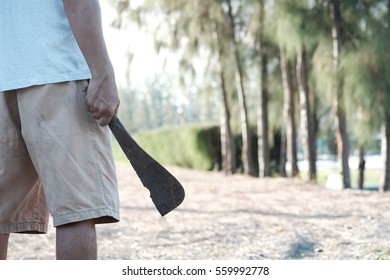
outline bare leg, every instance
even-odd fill
[[[8,243],[9,238],[9,234],[0,234],[0,260],[5,260],[7,259]]]
[[[97,260],[97,242],[95,224],[93,220],[87,220],[57,227],[56,232],[56,258],[59,260]]]

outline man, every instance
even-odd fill
[[[111,150],[108,123],[117,111],[119,103],[113,68],[107,53],[102,31],[99,0],[17,0],[19,1],[0,1],[0,259],[6,259],[10,233],[46,233],[49,212],[56,228],[56,259],[97,259],[97,246],[95,224],[119,222],[119,201],[115,167]]]

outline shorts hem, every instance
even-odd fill
[[[106,209],[102,209],[87,211],[80,212],[69,214],[58,216],[53,216],[53,223],[54,227],[56,227],[67,224],[87,220],[94,219],[96,224],[111,223],[119,222],[119,212],[114,210],[104,208]]]
[[[39,222],[19,222],[21,223],[17,223],[6,225],[0,225],[0,234],[17,233],[31,233],[42,234],[46,234],[48,229],[48,225],[47,223]]]

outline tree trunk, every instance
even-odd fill
[[[233,46],[234,50],[234,57],[236,65],[235,70],[236,85],[239,103],[240,109],[241,124],[242,138],[242,157],[244,172],[248,174],[253,176],[256,174],[253,162],[253,156],[251,146],[251,142],[247,109],[245,93],[243,81],[243,74],[239,52],[237,44],[235,37],[235,23],[230,0],[228,2],[228,16],[230,20],[230,33]]]
[[[358,183],[358,187],[360,190],[364,189],[364,182],[365,164],[365,154],[364,147],[362,144],[359,149],[359,170]]]
[[[343,184],[344,188],[350,188],[351,186],[350,178],[349,157],[349,142],[347,133],[346,122],[346,118],[344,110],[341,107],[340,103],[342,99],[338,98],[336,106],[336,136],[338,155],[338,159],[341,164],[341,169]],[[338,92],[341,93],[342,89],[338,89]]]
[[[381,152],[384,166],[383,165],[383,169],[379,187],[379,191],[383,192],[387,192],[390,188],[390,114],[386,113],[385,112],[385,117],[384,122],[382,126]],[[390,0],[387,3],[388,10],[389,12],[390,6]],[[390,13],[388,12],[388,21],[390,24]]]
[[[380,184],[379,189],[381,192],[385,192],[389,190],[390,188],[390,115],[386,115],[382,130],[381,152],[382,155],[384,166]]]
[[[259,81],[260,85],[257,111],[258,149],[259,177],[267,177],[271,176],[270,160],[270,156],[268,124],[268,85],[267,56],[264,51],[263,46],[263,36],[264,14],[264,1],[260,1],[258,4],[260,23],[258,38],[258,47],[257,52],[259,59]]]
[[[338,158],[341,164],[341,169],[343,184],[344,188],[350,188],[351,186],[350,180],[349,159],[349,147],[347,131],[346,118],[344,108],[343,78],[340,69],[340,56],[342,48],[342,18],[340,8],[340,0],[332,0],[332,27],[333,49],[333,59],[335,83],[335,92],[334,103],[336,114],[336,134],[338,153]]]
[[[261,86],[259,99],[258,110],[258,151],[259,173],[259,177],[267,177],[271,176],[270,159],[269,137],[268,128],[268,102],[267,75],[267,58],[265,54],[260,54],[261,58],[260,65],[260,80]]]
[[[225,83],[224,74],[222,70],[220,72],[220,80],[221,86],[220,84],[222,95],[223,103],[223,107],[221,115],[221,142],[222,164],[222,168],[227,176],[234,173],[235,169],[233,161],[232,136],[230,124],[230,112],[228,103],[227,94]]]
[[[287,139],[286,135],[285,128],[283,128],[281,134],[281,140],[280,153],[280,157],[279,172],[281,177],[286,177],[287,175],[286,168],[287,150]]]
[[[233,152],[233,145],[231,128],[230,123],[230,111],[228,101],[228,94],[226,88],[226,83],[224,74],[223,69],[223,62],[224,52],[222,43],[220,39],[218,27],[217,23],[215,23],[214,38],[217,45],[218,68],[222,98],[222,102],[223,106],[221,114],[221,123],[220,128],[222,165],[222,169],[225,173],[227,175],[233,174],[235,171],[235,158]]]
[[[302,145],[304,152],[304,158],[308,163],[309,170],[308,171],[309,180],[314,181],[316,180],[316,140],[314,136],[314,126],[313,115],[311,109],[311,103],[310,92],[308,84],[307,74],[306,51],[304,47],[303,50],[298,53],[297,60],[297,78],[299,90],[300,111],[301,137]]]
[[[288,159],[291,165],[291,176],[293,177],[297,176],[299,172],[297,162],[296,134],[295,114],[294,101],[295,94],[293,88],[292,76],[291,71],[291,66],[285,55],[285,51],[280,48],[281,67],[283,83],[284,97],[284,117],[286,129],[285,130],[286,134],[287,150]]]

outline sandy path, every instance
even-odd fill
[[[262,180],[238,175],[226,177],[218,173],[201,172],[177,168],[169,169],[181,181],[186,190],[186,199],[179,208],[162,219],[148,197],[148,192],[140,183],[137,177],[128,163],[117,163],[122,205],[121,212],[122,220],[118,224],[98,226],[99,250],[99,259],[301,259],[381,259],[390,257],[390,194],[365,191],[339,191],[329,190],[297,180],[275,178]],[[13,235],[10,240],[9,259],[54,259],[54,248],[55,240],[54,229],[50,227],[48,235]]]

